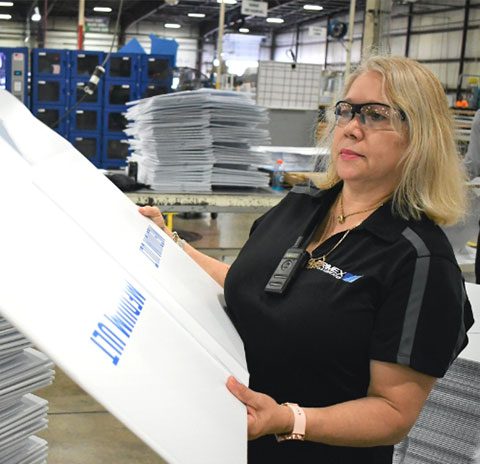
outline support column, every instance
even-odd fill
[[[216,83],[216,88],[219,89],[221,88],[221,83],[223,71],[223,62],[222,58],[223,46],[223,41],[225,18],[225,4],[223,0],[220,4],[219,25],[217,39],[217,57],[218,61]]]
[[[78,50],[83,50],[84,48],[84,38],[85,16],[85,0],[79,0],[78,22],[77,33],[77,46]]]
[[[410,45],[411,33],[413,18],[413,5],[411,2],[408,7],[408,19],[406,35],[405,52],[405,57],[409,56]]]
[[[390,53],[390,48],[388,40],[390,29],[390,19],[393,1],[394,0],[367,0],[366,5],[366,9],[362,53],[362,57],[367,56],[373,53]],[[382,45],[382,40],[384,41]]]
[[[468,31],[468,27],[470,6],[470,0],[465,0],[465,4],[463,28],[462,39],[460,60],[459,67],[459,71],[458,75],[459,75],[457,87],[457,93],[456,98],[459,99],[461,91],[462,81],[461,77],[459,77],[463,74],[464,68],[464,64],[466,47]]]
[[[345,80],[349,76],[351,68],[351,55],[353,44],[353,37],[355,17],[356,0],[351,0],[350,5],[349,17],[348,34],[348,38],[346,50],[346,61],[345,76]]]
[[[300,37],[300,27],[298,24],[296,27],[295,46],[295,62],[299,61],[298,60],[299,41]]]
[[[324,68],[325,69],[327,69],[328,59],[329,39],[329,34],[331,18],[329,15],[327,18],[327,32],[325,46]]]
[[[271,36],[271,41],[270,56],[270,60],[273,61],[275,56],[276,42],[276,34],[272,29]]]
[[[38,47],[41,48],[45,48],[46,46],[47,30],[47,26],[48,20],[47,22],[48,6],[48,0],[44,0],[44,10],[42,18],[38,28]]]
[[[196,62],[196,69],[198,69],[201,73],[202,69],[203,51],[203,46],[204,42],[203,38],[199,37],[197,41],[197,45]]]
[[[121,25],[120,25],[117,38],[117,49],[120,49],[126,42],[126,32],[125,25],[123,24]]]
[[[379,22],[381,6],[381,0],[366,0],[366,11],[364,25],[362,56],[369,55],[372,51],[377,49],[380,41],[380,22]]]

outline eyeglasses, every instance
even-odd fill
[[[394,109],[388,105],[380,103],[372,103],[354,104],[344,101],[338,101],[335,106],[335,114],[337,125],[342,127],[346,126],[358,113],[360,122],[369,129],[378,130],[392,130],[395,120],[406,121],[406,114],[401,110]]]

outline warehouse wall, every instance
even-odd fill
[[[412,21],[409,51],[409,56],[425,63],[439,78],[452,97],[457,85],[459,70],[459,59],[461,55],[462,32],[464,17],[464,8],[452,11],[415,16],[415,8]],[[314,63],[326,65],[327,69],[342,69],[346,59],[346,52],[343,43],[328,38],[328,49],[325,39],[309,36],[307,25],[299,30],[297,61],[304,63]],[[468,33],[463,73],[480,75],[480,8],[470,8]],[[394,5],[390,22],[390,35],[386,42],[392,54],[405,55],[406,49],[406,37],[408,21],[408,5]],[[288,48],[295,50],[297,32],[295,30],[276,35],[275,41],[274,60],[279,61],[290,62],[292,58],[287,55]],[[352,63],[359,62],[361,50],[361,39],[363,32],[363,12],[358,12],[355,19],[354,40],[352,51]],[[341,21],[348,22],[348,15],[336,17]],[[480,0],[471,0],[471,6],[480,5]],[[326,20],[313,25],[327,27]]]
[[[25,26],[23,23],[19,23],[10,21],[2,21],[0,31],[0,42],[1,46],[6,47],[15,47],[26,46],[25,40]]]
[[[198,32],[196,28],[183,27],[179,30],[165,29],[162,25],[151,22],[145,21],[127,30],[126,42],[135,36],[148,53],[150,52],[150,42],[149,35],[153,33],[159,37],[173,38],[180,44],[177,58],[177,66],[185,66],[196,67],[197,43]],[[49,18],[45,47],[50,48],[77,49],[77,24],[74,19],[66,18]],[[31,24],[32,32],[30,42],[25,43],[26,31],[26,23],[3,21],[0,30],[0,45],[8,47],[30,46],[36,47],[34,31],[39,27],[35,24]],[[113,33],[104,33],[86,32],[84,50],[98,50],[108,52],[112,43]],[[115,39],[114,44],[114,52],[118,46]]]
[[[464,13],[463,8],[442,13],[415,16],[415,8],[421,8],[415,5],[410,39],[409,56],[422,61],[439,77],[445,87],[452,93],[457,85]],[[296,30],[275,35],[273,54],[274,60],[288,62],[293,60],[287,53],[289,49],[297,50],[297,62],[323,64],[329,69],[343,69],[346,57],[344,43],[330,39],[326,40],[320,37],[309,35],[308,25],[300,28],[298,35]],[[185,27],[179,30],[165,30],[162,25],[148,20],[135,25],[127,31],[126,41],[135,36],[149,53],[150,49],[149,33],[153,33],[161,37],[175,38],[179,44],[177,62],[179,66],[197,67],[198,50],[197,29]],[[480,8],[473,7],[470,11],[468,37],[465,56],[464,74],[480,74]],[[76,21],[72,19],[56,19],[50,18],[48,26],[46,47],[76,49]],[[388,44],[393,54],[405,55],[406,37],[408,18],[408,5],[395,5],[392,12]],[[25,46],[25,23],[3,21],[0,30],[0,43],[4,46]],[[112,39],[112,33],[87,33],[85,43],[86,50],[109,50]],[[352,63],[357,62],[360,58],[364,13],[361,11],[356,14],[352,55]],[[210,72],[215,54],[215,40],[201,44],[202,56],[202,70],[206,73]],[[260,46],[259,60],[269,60],[272,55],[272,36],[267,36]],[[348,14],[335,18],[348,23]],[[480,5],[480,0],[470,0],[471,6]],[[326,27],[326,20],[314,25]],[[32,23],[32,32],[37,26]],[[31,40],[30,46],[37,45]]]
[[[298,36],[298,46],[297,61],[303,63],[325,64],[326,60],[331,68],[335,67],[339,65],[343,66],[346,60],[346,51],[343,42],[329,40],[328,49],[326,45],[326,39],[316,36],[309,35],[309,26],[318,26],[326,29],[327,25],[327,21],[316,22],[300,28]],[[275,44],[274,57],[275,61],[292,62],[291,58],[287,53],[289,49],[295,50],[296,46],[296,38],[297,32],[295,30],[290,32],[279,34],[275,37]],[[361,39],[363,32],[363,13],[357,13],[354,31],[354,41],[352,51],[352,62],[359,61],[361,50]],[[339,21],[348,22],[348,15],[336,17]],[[327,53],[327,61],[325,56]]]
[[[150,42],[149,35],[154,34],[163,38],[171,38],[176,40],[179,45],[177,56],[177,66],[186,66],[195,68],[196,64],[198,43],[198,28],[185,25],[180,29],[166,29],[160,24],[150,21],[143,21],[128,29],[126,35],[126,42],[135,37],[141,44],[148,53],[150,53]]]

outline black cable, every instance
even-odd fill
[[[104,67],[110,57],[110,56],[112,52],[115,40],[116,35],[117,36],[120,19],[123,7],[123,4],[124,0],[120,0],[120,3],[116,22],[112,39],[112,44],[111,42],[110,50],[104,60],[101,66]]]
[[[70,115],[83,101],[87,96],[92,95],[98,86],[98,82],[105,72],[104,66],[108,61],[112,53],[116,37],[117,37],[124,0],[120,0],[120,2],[116,21],[110,49],[108,53],[100,66],[96,66],[94,71],[88,82],[83,89],[85,93],[76,103],[73,107],[69,108],[67,112],[61,117],[50,127],[54,129]]]

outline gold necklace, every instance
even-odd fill
[[[320,237],[315,240],[315,245],[314,249],[328,238],[330,233],[331,229],[334,230],[335,214],[334,212],[337,207],[338,202],[340,198],[337,197],[330,210],[327,217],[321,226],[320,233]]]
[[[319,258],[311,258],[307,261],[306,268],[309,269],[321,269],[326,263],[326,257],[332,253],[344,240],[353,228],[349,228],[345,232],[336,244],[326,253],[321,257]]]
[[[383,206],[385,199],[382,199],[382,201],[372,207],[357,211],[352,213],[346,214],[344,212],[343,200],[343,196],[341,192],[340,194],[340,213],[337,217],[337,219],[338,223],[343,224],[348,217],[366,212],[374,210],[382,206]]]

